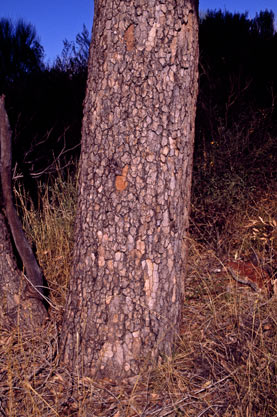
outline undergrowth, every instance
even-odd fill
[[[268,266],[272,277],[276,276],[277,230],[277,193],[273,179],[273,163],[266,167],[260,165],[256,177],[248,159],[229,160],[215,169],[216,159],[225,150],[211,147],[210,151],[200,158],[197,154],[193,189],[190,246],[181,329],[178,333],[174,356],[163,359],[160,364],[142,373],[134,385],[114,384],[107,380],[97,381],[86,377],[77,379],[72,389],[73,376],[59,366],[58,336],[70,273],[74,235],[74,220],[77,194],[76,179],[69,176],[65,182],[60,174],[46,184],[38,184],[39,205],[35,208],[21,184],[16,184],[15,190],[16,200],[28,238],[35,247],[36,255],[49,285],[51,303],[49,320],[37,335],[25,333],[19,327],[9,332],[2,328],[0,336],[0,415],[11,417],[69,416],[80,417],[105,416],[124,417],[177,416],[272,417],[277,416],[277,301],[276,296],[266,299],[254,293],[248,288],[243,289],[230,286],[230,279],[215,272],[226,258],[237,258],[246,259],[254,255],[260,259],[262,265]]]

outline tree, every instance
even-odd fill
[[[251,153],[258,146],[263,150],[265,137],[263,132],[268,131],[268,122],[273,115],[274,99],[276,92],[276,72],[277,64],[275,51],[277,38],[274,32],[274,15],[272,11],[262,11],[250,20],[246,14],[207,10],[205,16],[200,20],[199,33],[200,65],[200,80],[198,100],[196,125],[197,125],[194,154],[195,168],[199,173],[201,179],[199,183],[202,190],[205,181],[203,176],[207,175],[206,179],[210,181],[210,170],[219,172],[221,168],[225,171],[228,165],[226,155],[230,155],[229,163],[234,167],[234,160],[238,161]],[[209,169],[205,170],[199,162],[203,155],[206,161],[209,153],[214,154],[216,148],[221,149],[221,158],[218,152],[216,158],[204,165]],[[235,150],[235,160],[231,149]],[[238,148],[234,147],[237,142]],[[264,117],[266,113],[269,117]]]
[[[63,42],[64,46],[62,51],[61,56],[57,57],[53,67],[59,71],[66,72],[71,76],[78,74],[83,73],[87,74],[87,69],[89,54],[90,38],[89,31],[84,24],[82,32],[77,34],[76,37],[75,42],[71,42],[66,39]]]
[[[274,21],[275,19],[274,13],[272,10],[268,11],[267,9],[264,11],[260,11],[258,15],[256,12],[256,15],[252,22],[252,30],[258,34],[260,38],[265,39],[272,39],[275,33],[274,25]]]
[[[135,376],[148,359],[156,360],[161,356],[171,354],[173,343],[178,332],[183,296],[186,260],[194,129],[197,88],[198,60],[198,18],[197,1],[155,0],[126,1],[98,0],[95,4],[95,12],[82,133],[81,168],[74,262],[60,341],[62,361],[83,374],[114,378]]]
[[[9,19],[2,18],[0,21],[0,93],[7,92],[8,86],[12,85],[14,81],[31,72],[39,70],[43,68],[42,57],[43,59],[43,49],[38,40],[35,29],[32,25],[20,20],[14,23]]]
[[[47,313],[44,305],[43,276],[35,258],[29,243],[25,237],[21,224],[13,204],[11,181],[11,133],[7,114],[5,109],[4,96],[0,96],[0,136],[1,158],[1,184],[0,207],[0,233],[1,237],[0,250],[0,272],[1,322],[9,326],[13,326],[17,324],[27,325],[29,327],[33,324],[40,324],[45,318]],[[18,257],[22,263],[26,273],[25,278],[18,268],[14,253],[12,242],[16,248]]]
[[[4,94],[0,98],[0,128],[1,162],[0,225],[1,242],[0,247],[0,282],[1,314],[2,322],[9,326],[20,324],[29,326],[40,324],[48,313],[44,305],[43,276],[35,258],[29,243],[25,237],[21,224],[13,204],[11,181],[11,132],[4,102]],[[0,92],[9,93],[17,82],[30,74],[43,68],[42,62],[43,50],[37,39],[34,27],[20,20],[14,25],[10,19],[0,19]],[[20,270],[22,265],[24,271]]]

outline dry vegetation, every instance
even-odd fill
[[[79,417],[106,416],[123,417],[178,416],[277,417],[277,296],[268,299],[256,294],[249,288],[241,288],[231,285],[232,279],[226,275],[214,272],[226,258],[246,258],[255,253],[273,276],[276,270],[277,232],[277,191],[273,180],[265,187],[262,173],[251,188],[237,169],[223,175],[220,170],[213,174],[210,166],[214,159],[210,156],[210,164],[204,159],[202,169],[211,179],[205,182],[196,175],[194,185],[191,235],[189,243],[190,251],[181,333],[178,337],[174,356],[165,359],[151,370],[146,369],[132,386],[122,382],[115,385],[109,380],[98,381],[71,374],[59,367],[58,337],[69,275],[72,251],[76,190],[76,181],[69,178],[65,183],[61,176],[45,185],[40,185],[39,208],[35,209],[25,193],[23,187],[16,186],[17,202],[21,212],[25,229],[31,241],[35,243],[37,255],[49,285],[51,306],[49,321],[36,334],[24,333],[19,327],[10,332],[2,326],[0,336],[0,416],[15,417],[70,416]]]

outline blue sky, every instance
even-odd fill
[[[277,17],[277,1],[275,0],[243,0],[200,0],[200,10],[212,9],[218,9],[227,10],[231,12],[243,12],[247,11],[250,17],[255,17],[256,13],[262,10],[266,9],[271,10],[275,13],[275,17]]]
[[[77,33],[81,31],[84,23],[91,32],[93,17],[93,0],[6,0],[1,0],[0,13],[0,17],[6,17],[14,19],[22,18],[27,22],[34,24],[41,43],[45,51],[45,59],[52,62],[55,57],[60,54],[63,47],[63,41],[65,38],[69,40],[74,40]],[[248,11],[250,17],[254,17],[257,11],[268,9],[273,9],[277,18],[277,0],[272,0],[200,0],[200,10],[204,11],[208,9],[221,9],[233,12],[235,11],[242,12]]]

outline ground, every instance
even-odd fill
[[[162,358],[159,364],[150,367],[146,362],[145,369],[134,383],[113,382],[108,380],[95,380],[71,374],[59,365],[59,355],[58,340],[70,268],[74,211],[74,184],[54,182],[51,194],[42,191],[43,213],[38,214],[35,209],[28,209],[23,216],[27,233],[36,243],[38,257],[46,275],[51,289],[49,317],[43,327],[34,332],[26,332],[19,328],[12,330],[1,326],[0,341],[0,416],[44,416],[74,417],[111,416],[121,417],[210,416],[271,417],[277,414],[277,396],[276,392],[277,374],[277,296],[270,297],[254,292],[250,286],[238,286],[231,276],[225,273],[218,273],[218,267],[228,259],[245,258],[250,257],[253,251],[258,255],[262,267],[269,266],[273,279],[276,266],[276,238],[277,234],[276,211],[276,195],[272,190],[255,194],[255,200],[250,200],[246,210],[233,210],[226,221],[228,234],[219,236],[217,244],[210,243],[202,229],[194,222],[189,243],[189,258],[181,327],[181,331],[176,330],[176,345],[173,357]],[[66,198],[53,198],[66,193]]]

